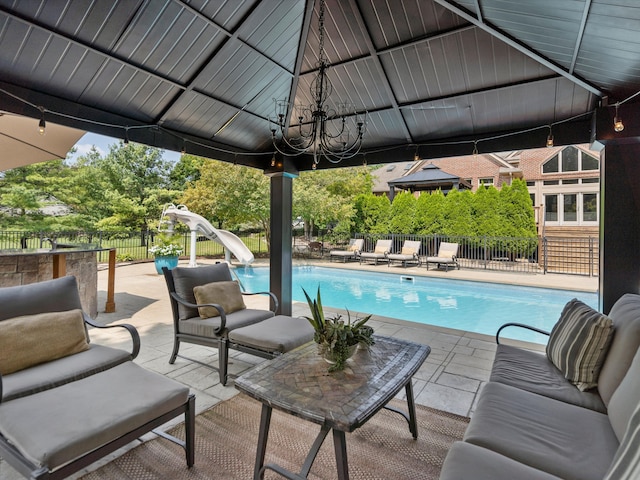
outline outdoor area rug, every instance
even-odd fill
[[[261,404],[245,395],[241,394],[214,406],[196,417],[196,446],[194,467],[187,469],[183,449],[163,439],[151,440],[133,449],[95,471],[84,476],[81,480],[99,480],[194,479],[247,480],[253,477]],[[417,405],[417,414],[419,438],[414,441],[402,416],[384,409],[379,412],[362,427],[347,435],[347,448],[350,478],[366,480],[421,480],[438,479],[445,456],[454,441],[461,439],[469,421],[468,418]],[[309,449],[319,430],[319,426],[290,415],[274,410],[272,417],[265,463],[276,463],[298,474]],[[321,448],[308,478],[329,480],[337,477],[331,433]],[[183,424],[170,431],[180,438],[184,438]],[[267,471],[264,479],[278,479],[283,478],[271,471]],[[406,403],[394,399],[390,404],[406,410]]]

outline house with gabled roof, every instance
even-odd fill
[[[588,145],[576,145],[487,154],[482,154],[417,161],[399,165],[402,169],[384,166],[373,172],[375,178],[373,194],[388,194],[392,198],[393,190],[403,186],[409,191],[420,191],[416,187],[427,173],[434,174],[437,168],[441,176],[449,178],[449,185],[457,184],[465,188],[469,187],[474,191],[481,185],[492,185],[499,189],[506,184],[510,184],[514,178],[523,178],[526,182],[536,214],[536,220],[541,234],[564,236],[590,236],[597,237],[599,220],[600,172],[599,153],[589,150]],[[403,175],[398,177],[401,170]]]

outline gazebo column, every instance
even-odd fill
[[[270,188],[271,211],[270,218],[270,291],[276,295],[279,301],[279,308],[276,314],[287,315],[292,315],[292,193],[293,179],[298,175],[288,172],[268,173],[271,179]]]
[[[600,148],[600,174],[601,178],[600,191],[599,278],[599,306],[604,313],[608,313],[615,302],[625,293],[640,293],[640,123],[640,105],[624,105],[619,109],[622,117],[626,122],[623,132],[614,132],[613,127],[614,107],[600,108],[595,115],[594,148]]]

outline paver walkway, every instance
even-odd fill
[[[175,379],[189,386],[196,395],[197,412],[202,411],[221,401],[238,394],[231,380],[226,387],[220,385],[217,372],[198,364],[179,358],[171,366],[168,361],[173,346],[172,317],[164,278],[156,273],[153,263],[140,263],[116,267],[115,295],[116,313],[103,313],[106,297],[107,271],[102,269],[98,275],[99,302],[97,319],[101,324],[132,323],[141,335],[141,351],[135,362],[145,367]],[[423,325],[400,320],[374,316],[370,322],[377,334],[392,336],[429,345],[432,352],[414,378],[414,391],[417,403],[466,416],[472,414],[479,391],[488,379],[495,351],[494,337],[450,329]],[[337,268],[371,269],[415,275],[438,276],[449,278],[593,291],[597,289],[597,279],[577,276],[518,274],[469,270],[439,271],[411,268],[360,265],[356,263],[334,264],[323,262],[323,266],[333,266]],[[181,353],[208,364],[217,365],[217,350],[183,343]],[[247,354],[231,351],[230,373],[236,375],[265,360]],[[114,346],[126,344],[127,340],[123,334],[115,334],[93,329],[91,333],[93,341]],[[20,478],[5,462],[0,462],[0,480],[12,480]],[[305,303],[293,303],[293,316],[302,316],[310,314]],[[267,308],[266,299],[250,297],[245,300],[248,306]],[[201,260],[201,264],[214,263],[214,260]]]

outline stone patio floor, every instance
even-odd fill
[[[107,270],[100,269],[98,275],[98,321],[103,324],[132,323],[141,335],[141,349],[135,363],[184,383],[196,394],[196,411],[200,412],[239,393],[233,386],[232,380],[222,387],[217,372],[199,364],[180,358],[171,366],[168,361],[173,345],[173,331],[171,310],[164,278],[156,273],[153,262],[119,265],[116,269],[115,294],[116,312],[104,314],[107,280]],[[431,353],[414,378],[414,393],[419,404],[466,416],[472,416],[480,388],[488,381],[495,351],[495,339],[491,336],[431,326],[390,318],[374,316],[370,322],[377,334],[392,336],[426,344],[432,348]],[[328,267],[375,270],[395,273],[554,288],[565,288],[595,292],[597,287],[598,278],[550,274],[522,274],[469,270],[427,271],[425,267],[409,267],[365,266],[358,263],[332,263],[307,260],[295,260],[307,264],[321,264]],[[208,364],[217,365],[217,350],[189,344],[182,344],[180,353]],[[231,350],[230,374],[237,375],[265,360]],[[124,334],[91,329],[90,334],[93,342],[127,348],[130,343]],[[4,462],[0,460],[0,480],[12,480],[22,478]],[[265,298],[248,297],[245,302],[249,307],[268,308]],[[306,304],[296,302],[293,306],[293,316],[309,315]],[[529,348],[543,350],[541,345],[521,344]],[[215,260],[198,260],[199,264],[215,263]],[[184,267],[189,263],[185,260],[179,264]],[[99,463],[104,463],[112,459],[113,455]]]

